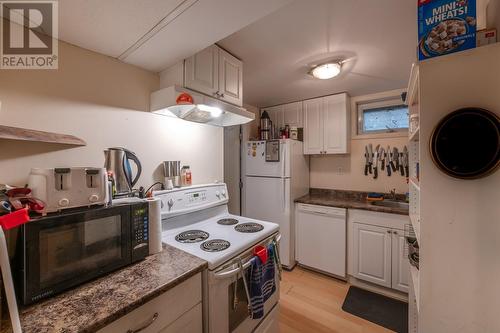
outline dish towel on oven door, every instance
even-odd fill
[[[264,304],[269,297],[276,291],[275,274],[275,252],[274,245],[272,244],[267,248],[268,256],[266,263],[262,263],[259,257],[255,256],[252,260],[248,274],[250,298],[251,298],[250,302],[252,317],[254,319],[262,318],[264,314]]]

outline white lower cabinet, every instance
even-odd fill
[[[118,333],[122,332],[161,333],[202,333],[203,329],[202,324],[202,296],[201,273],[198,274],[150,301],[129,313],[98,331],[98,333]]]
[[[392,238],[391,230],[383,227],[354,223],[353,228],[353,249],[354,277],[387,287],[391,288],[391,246]]]
[[[405,255],[405,249],[406,243],[404,235],[404,225],[408,223],[408,216],[374,212],[354,210],[349,210],[348,222],[350,227],[349,248],[349,273],[356,278],[389,288],[404,292],[409,292],[409,287],[410,271],[408,259]]]
[[[408,258],[405,255],[405,251],[406,241],[404,235],[404,231],[400,230],[392,230],[392,288],[400,291],[407,292],[409,291],[409,275],[410,270]]]

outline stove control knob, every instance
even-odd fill
[[[60,199],[58,203],[59,203],[59,206],[65,207],[69,205],[70,201],[69,203],[69,199],[65,198],[61,198],[63,199]]]
[[[220,199],[221,194],[219,193],[221,192],[217,191],[215,193],[216,197]]]
[[[225,199],[226,195],[226,191],[224,190],[222,190],[222,195]]]
[[[173,208],[171,207],[175,204],[174,203],[173,199],[169,199],[167,203],[170,210],[170,208]]]
[[[92,203],[97,202],[99,200],[99,196],[95,194],[94,194],[89,197],[89,201]]]

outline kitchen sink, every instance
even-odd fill
[[[372,203],[373,205],[378,206],[393,208],[408,209],[409,209],[409,203],[400,201],[388,200],[384,200],[382,201],[376,201]]]

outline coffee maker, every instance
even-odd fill
[[[260,123],[260,140],[270,140],[271,136],[272,122],[266,110],[261,114]]]

